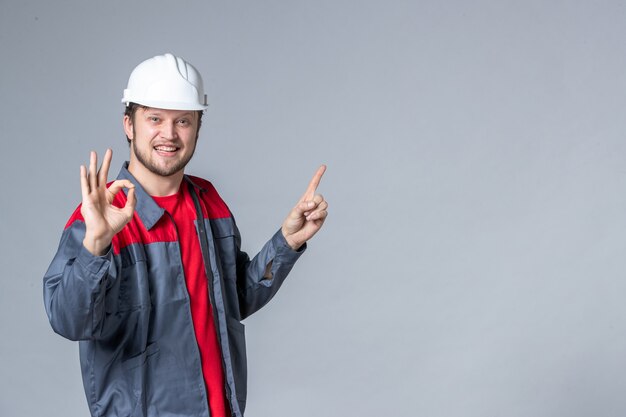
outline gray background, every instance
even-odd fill
[[[77,345],[52,333],[42,303],[41,279],[56,249],[63,226],[79,200],[79,165],[88,161],[88,151],[114,148],[113,176],[129,154],[121,125],[121,94],[132,68],[144,59],[169,51],[187,58],[204,74],[210,102],[197,153],[188,171],[211,179],[236,215],[247,251],[255,253],[279,226],[320,162],[329,167],[320,189],[331,204],[331,216],[277,297],[265,309],[246,321],[250,370],[248,416],[625,416],[626,246],[626,141],[626,5],[624,1],[326,1],[88,1],[0,0],[0,111],[2,115],[0,166],[3,183],[1,226],[2,288],[0,295],[0,416],[84,416],[88,413],[80,379]]]

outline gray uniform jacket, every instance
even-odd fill
[[[126,162],[119,175],[118,179],[129,179],[135,186],[137,201],[134,217],[114,238],[108,253],[100,257],[94,256],[83,247],[85,225],[78,207],[62,234],[58,250],[44,278],[43,285],[46,310],[53,330],[68,339],[80,341],[80,359],[84,388],[92,416],[209,417],[209,411],[198,346],[196,342],[175,224],[167,212],[160,208],[128,171]],[[243,416],[246,400],[247,371],[244,326],[240,321],[257,311],[272,298],[305,248],[295,251],[290,248],[279,230],[252,260],[240,248],[240,236],[232,215],[211,184],[200,178],[185,176],[183,187],[189,184],[203,213],[204,233],[204,259],[208,259],[209,294],[221,349],[227,397],[234,417]],[[126,196],[121,191],[112,203],[120,207],[125,204]],[[272,279],[263,278],[266,268],[271,263]],[[196,231],[201,237],[203,227],[196,221]]]

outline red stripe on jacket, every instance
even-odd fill
[[[171,222],[164,216],[149,230],[146,229],[136,211],[131,220],[124,228],[113,237],[112,242],[114,254],[119,254],[122,249],[130,245],[138,243],[147,244],[163,242],[172,242],[177,240],[176,230],[171,226]],[[189,176],[193,183],[204,190],[198,193],[204,204],[202,208],[204,218],[212,219],[227,218],[231,216],[229,209],[212,184],[208,181],[198,177]],[[70,228],[76,221],[85,222],[81,212],[82,205],[79,205],[74,212],[66,224],[65,229]],[[115,207],[122,208],[126,204],[127,198],[124,192],[118,192],[112,203]],[[108,187],[113,183],[111,182],[106,185]],[[185,182],[180,186],[186,186]]]

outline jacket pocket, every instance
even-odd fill
[[[246,353],[245,326],[237,320],[227,316],[228,331],[229,335],[229,345],[231,356],[231,361],[235,384],[237,401],[241,412],[244,413],[247,396],[247,358]]]
[[[159,352],[159,348],[156,342],[155,342],[148,345],[144,351],[138,355],[134,356],[122,361],[122,365],[127,372],[138,367],[143,366],[149,357]]]
[[[150,305],[150,295],[148,282],[147,278],[148,274],[146,262],[141,261],[123,268],[120,277],[120,283],[118,303],[118,312],[126,312],[140,309]]]
[[[232,218],[209,219],[207,226],[211,228],[211,232],[222,262],[222,265],[229,270],[234,267],[235,263],[236,247],[236,234],[234,224]]]
[[[131,409],[130,416],[145,416],[148,408],[146,384],[150,381],[152,374],[150,367],[151,358],[160,351],[156,342],[147,346],[145,350],[139,354],[123,361],[122,365],[129,389],[128,394],[131,398],[132,405]]]

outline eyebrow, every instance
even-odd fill
[[[145,112],[145,114],[148,116],[160,116],[163,114],[162,111],[158,110],[150,110]],[[188,111],[176,117],[177,118],[184,117],[188,116],[193,115],[194,112],[192,111]]]

